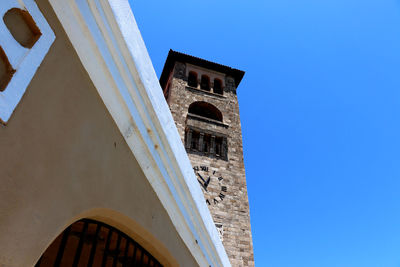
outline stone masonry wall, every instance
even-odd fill
[[[215,223],[223,226],[218,229],[222,235],[221,237],[225,248],[230,259],[232,266],[254,266],[254,260],[250,221],[249,207],[243,157],[242,136],[238,102],[233,78],[226,77],[225,82],[226,85],[223,96],[187,88],[187,78],[184,74],[185,65],[181,63],[176,63],[174,70],[170,78],[170,89],[168,102],[182,140],[184,143],[186,123],[189,105],[197,101],[203,101],[211,104],[218,108],[223,114],[223,123],[229,126],[227,130],[228,134],[227,138],[228,142],[228,161],[214,157],[204,155],[200,153],[188,153],[190,159],[193,166],[209,165],[210,171],[215,171],[224,177],[224,184],[227,188],[226,196],[223,200],[216,204],[209,205],[210,210]],[[209,190],[216,190],[214,187]]]

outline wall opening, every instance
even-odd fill
[[[0,47],[0,91],[4,91],[12,78],[12,77],[15,72],[15,71],[12,67],[7,57],[7,56],[1,46]]]
[[[217,156],[221,156],[223,153],[223,138],[221,137],[216,137],[215,140],[215,153]]]
[[[188,86],[189,86],[197,88],[198,85],[197,74],[196,72],[191,71],[189,72],[188,81]]]
[[[16,41],[22,46],[26,48],[32,48],[41,35],[40,31],[33,19],[27,11],[16,8],[12,8],[5,13],[3,20],[8,29]]]
[[[211,141],[211,135],[209,134],[204,134],[203,141],[203,147],[201,151],[206,153],[210,153]]]
[[[214,78],[214,81],[213,92],[217,94],[221,94],[222,96],[223,92],[222,87],[222,82],[221,80],[216,78],[215,80]]]
[[[201,81],[200,88],[203,90],[210,91],[210,78],[208,76],[204,75],[201,76]]]
[[[199,141],[200,133],[198,132],[192,132],[192,135],[190,148],[193,150],[199,150]]]
[[[222,122],[223,121],[223,117],[221,111],[213,105],[206,102],[198,101],[200,102],[195,102],[190,105],[188,111],[189,113],[207,118]]]
[[[162,266],[154,257],[136,242],[128,236],[117,229],[106,224],[96,221],[87,219],[83,219],[72,224],[59,235],[47,249],[34,267],[63,266],[89,266],[101,267],[106,266],[149,266],[158,267]]]

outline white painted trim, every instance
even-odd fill
[[[6,54],[11,65],[16,71],[11,80],[8,84],[4,91],[0,92],[0,120],[4,123],[8,121],[11,115],[20,101],[30,82],[55,39],[55,36],[49,25],[33,0],[0,0],[0,45]],[[31,16],[40,30],[42,35],[31,49],[24,48],[15,40],[4,23],[3,18],[4,14],[11,8],[18,8],[28,11]]]
[[[228,258],[216,229],[186,153],[176,128],[174,121],[164,98],[150,59],[130,7],[127,0],[49,0],[83,64],[105,104],[150,183],[170,217],[177,231],[200,266],[230,266]]]

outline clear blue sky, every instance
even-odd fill
[[[135,16],[157,73],[160,75],[169,48],[245,70],[246,74],[238,90],[244,141],[245,158],[256,266],[277,267],[400,267],[400,0],[217,0],[188,1],[184,0],[158,1],[133,0],[132,5]]]

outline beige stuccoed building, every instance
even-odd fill
[[[222,244],[163,94],[127,0],[0,0],[0,121],[0,171],[0,266],[10,267],[45,266],[231,266]]]

